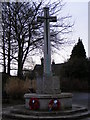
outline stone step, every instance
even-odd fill
[[[90,117],[85,117],[87,118],[81,119],[84,120],[90,120]]]
[[[73,105],[72,109],[60,111],[35,111],[27,110],[24,105],[20,105],[16,106],[12,106],[5,109],[3,109],[2,116],[3,116],[3,120],[7,120],[6,119],[10,120],[14,119],[12,120],[30,120],[28,119],[33,120],[48,120],[52,119],[53,120],[57,119],[62,120],[68,119],[69,120],[69,119],[73,120],[73,119],[77,120],[75,119],[80,119],[88,117],[90,117],[90,111],[87,110],[87,108],[75,105]]]
[[[17,109],[19,108],[11,110],[11,113],[21,114],[26,115],[33,115],[40,116],[41,115],[46,116],[50,115],[53,116],[58,115],[56,116],[61,115],[69,115],[73,114],[71,115],[78,113],[86,112],[87,110],[87,108],[83,107],[77,107],[79,108],[74,108],[71,110],[67,110],[63,111],[65,110],[61,111],[33,111],[25,109]]]
[[[23,120],[52,120],[50,119],[55,120],[68,120],[66,119],[71,120],[73,120],[82,119],[86,117],[90,116],[90,113],[86,112],[81,112],[83,113],[77,113],[72,115],[68,115],[56,116],[39,116],[27,115],[19,114],[9,113],[3,114],[3,119],[6,118],[8,118],[10,120],[10,119]]]

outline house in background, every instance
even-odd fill
[[[60,72],[61,68],[62,67],[64,63],[59,63],[61,64],[57,63],[59,64],[55,64],[55,62],[53,61],[51,66],[52,70],[52,74],[55,75],[56,75],[60,76]],[[42,57],[41,60],[41,66],[40,64],[36,64],[36,66],[34,68],[34,72],[37,74],[42,76],[43,75],[43,71],[44,67],[43,69],[44,65],[43,66],[44,61],[43,63],[44,59]]]

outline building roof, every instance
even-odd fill
[[[59,63],[61,64],[52,64],[52,72],[58,74],[59,74],[61,68],[64,63]],[[35,68],[34,66],[35,73],[36,71],[39,75],[43,70],[43,66],[39,64],[36,64]]]

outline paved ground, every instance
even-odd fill
[[[73,104],[79,104],[79,105],[87,107],[90,112],[90,93],[73,93],[73,102],[72,100]],[[85,119],[81,119],[84,120],[90,120],[90,117],[89,117]]]
[[[86,107],[88,107],[89,111],[90,109],[90,93],[73,93],[73,102],[72,100],[73,104],[77,104],[82,105]]]

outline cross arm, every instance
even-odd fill
[[[45,19],[49,19],[50,22],[57,22],[57,17],[52,16],[51,18],[51,16],[46,18],[41,16],[38,16],[37,18],[37,22],[44,22]]]
[[[44,22],[44,19],[46,18],[38,16],[37,18],[37,22]]]
[[[57,22],[57,17],[55,16],[53,16],[49,18],[49,21],[52,22]]]

